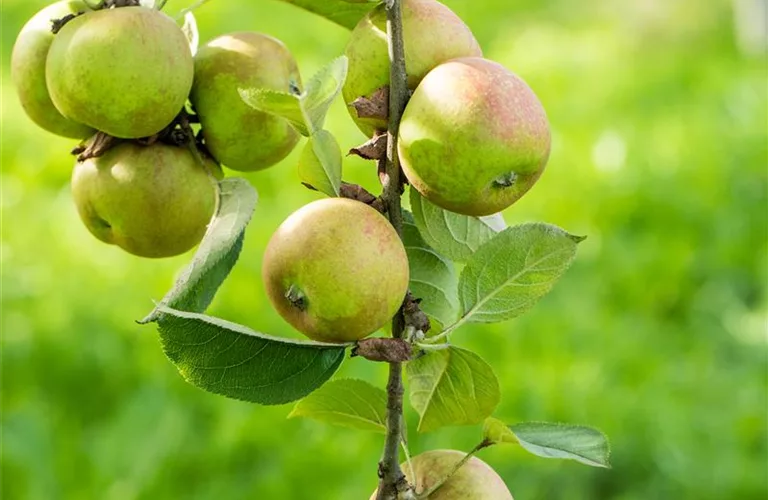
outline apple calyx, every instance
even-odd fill
[[[308,307],[306,295],[295,284],[291,284],[285,294],[285,297],[291,305],[301,311],[305,311]]]
[[[297,96],[301,96],[303,92],[302,92],[300,84],[296,79],[291,78],[288,83],[289,91],[290,94]]]
[[[497,177],[493,182],[493,187],[505,188],[512,187],[515,183],[518,177],[517,173],[510,172]]]

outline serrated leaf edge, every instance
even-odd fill
[[[469,320],[479,309],[521,276],[524,275],[541,263],[566,250],[567,249],[557,249],[556,251],[548,253],[546,255],[532,263],[528,264],[517,273],[511,276],[498,286],[489,292],[467,311],[464,312],[460,321],[465,322]],[[564,236],[576,242],[571,235],[561,228],[550,224],[542,223],[526,223],[508,227],[505,231],[522,228],[529,226],[541,226],[562,231]],[[557,278],[548,281],[535,283],[535,285],[541,285],[555,282]],[[463,277],[468,267],[465,267],[462,271],[459,281],[461,283]],[[565,265],[566,268],[570,266],[574,256],[572,256]],[[493,242],[493,239],[480,246]],[[531,284],[526,285],[531,287]]]

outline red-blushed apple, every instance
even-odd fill
[[[387,219],[376,210],[361,202],[342,198],[329,198],[316,201],[302,207],[287,218],[273,235],[266,249],[263,262],[262,275],[268,297],[280,315],[294,327],[311,339],[327,342],[351,342],[367,336],[385,325],[394,315],[402,304],[408,287],[409,271],[407,256],[401,240]]]
[[[459,57],[482,56],[481,48],[467,25],[450,9],[436,0],[403,0],[402,7],[406,71],[408,76],[408,86],[412,91],[427,73],[442,62]],[[387,130],[386,120],[370,118],[359,118],[350,104],[360,97],[370,98],[379,88],[389,85],[390,69],[388,50],[385,6],[380,4],[361,20],[353,31],[345,51],[349,61],[349,71],[343,90],[343,96],[352,117],[363,133],[370,137],[377,130]]]
[[[509,207],[529,190],[542,174],[550,153],[550,128],[544,108],[535,94],[522,79],[499,64],[482,58],[461,58],[444,63],[430,72],[416,89],[407,105],[400,125],[398,149],[403,170],[411,185],[429,201],[449,211],[476,216],[490,215]]]

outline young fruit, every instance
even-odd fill
[[[329,198],[313,202],[301,208],[286,219],[273,235],[265,251],[262,274],[268,297],[280,315],[292,325],[311,339],[327,342],[349,342],[363,338],[385,325],[401,306],[408,286],[409,274],[408,261],[402,242],[386,218],[374,209],[360,202],[341,198]]]
[[[412,91],[429,71],[441,63],[453,58],[473,56],[482,56],[482,51],[470,30],[459,17],[446,6],[435,0],[403,0],[402,7],[406,68],[409,86]],[[372,136],[375,130],[386,130],[388,124],[382,119],[360,118],[350,104],[360,97],[370,98],[375,91],[389,84],[390,68],[388,50],[385,7],[383,2],[361,20],[353,31],[345,52],[349,60],[349,71],[343,90],[343,96],[353,120],[368,137]]]
[[[92,128],[64,117],[55,107],[50,97],[46,84],[46,61],[51,44],[55,36],[52,32],[52,21],[70,15],[89,10],[85,4],[79,1],[68,1],[64,0],[48,6],[40,11],[27,22],[19,34],[14,45],[11,57],[11,78],[22,106],[28,116],[41,128],[60,136],[79,139],[85,138],[95,133]]]
[[[148,147],[126,142],[115,147],[102,156],[76,164],[72,179],[73,197],[81,218],[91,233],[101,241],[116,245],[134,255],[154,258],[174,256],[185,252],[200,242],[213,215],[216,202],[216,190],[206,168],[216,177],[222,174],[214,162],[207,160],[204,168],[187,148],[156,143]]]
[[[171,18],[156,10],[142,7],[125,7],[89,12],[70,21],[59,31],[51,45],[46,64],[46,82],[54,105],[64,116],[119,138],[138,138],[153,135],[168,125],[182,109],[192,86],[193,64],[191,52],[185,35]]]
[[[549,157],[550,145],[550,131],[545,111],[537,97],[524,81],[497,63],[479,58],[461,58],[439,65],[424,78],[407,105],[400,125],[398,150],[403,169],[411,185],[429,201],[449,211],[476,216],[488,215],[505,209],[526,193],[539,178]]]
[[[214,157],[222,164],[234,170],[247,171],[259,170],[274,165],[290,153],[299,139],[298,133],[282,118],[258,111],[249,106],[241,99],[239,88],[263,88],[289,93],[300,87],[300,78],[295,60],[289,51],[279,40],[263,34],[250,32],[241,32],[221,36],[209,42],[200,48],[194,59],[195,77],[190,99],[199,117],[206,146]]]
[[[477,457],[472,457],[437,490],[428,497],[429,500],[514,500],[502,479],[491,467]],[[450,472],[457,463],[466,455],[462,452],[453,450],[435,450],[424,453],[413,458],[411,462],[414,471],[415,477],[411,477],[409,467],[404,463],[402,467],[407,479],[415,488],[417,494],[422,494],[427,491]],[[370,499],[375,500],[376,492]]]

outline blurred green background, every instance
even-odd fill
[[[612,437],[614,468],[609,471],[532,457],[513,447],[492,448],[479,455],[500,473],[517,499],[765,499],[768,486],[768,344],[767,339],[768,171],[765,24],[760,0],[616,0],[447,0],[473,29],[486,54],[524,77],[544,102],[554,129],[551,161],[537,187],[504,214],[509,223],[541,219],[586,236],[576,263],[556,289],[525,317],[499,325],[466,327],[453,337],[458,344],[476,350],[495,367],[504,389],[497,415],[507,421],[545,420],[596,425]],[[137,259],[92,238],[80,222],[70,198],[71,142],[38,130],[21,111],[8,77],[8,59],[17,31],[46,1],[2,0],[2,497],[6,499],[365,499],[374,488],[382,437],[301,420],[285,420],[291,406],[259,407],[210,395],[186,384],[162,354],[154,327],[135,324],[164,293],[190,255],[159,261]],[[298,150],[279,166],[248,176],[262,196],[240,261],[209,312],[272,334],[296,336],[268,305],[259,277],[262,252],[271,233],[290,212],[317,196],[299,186],[296,170]],[[305,78],[342,52],[349,32],[325,20],[274,0],[215,0],[197,11],[202,41],[233,30],[259,30],[281,38],[295,54]],[[453,428],[418,436],[412,410],[408,409],[412,452],[436,448],[468,449],[479,440],[479,428]],[[328,124],[346,150],[364,140],[337,101]],[[346,361],[337,376],[360,377],[384,387],[386,367],[355,359]],[[376,189],[374,167],[352,158],[345,163],[347,179]],[[176,11],[192,2],[170,0],[168,10]]]

